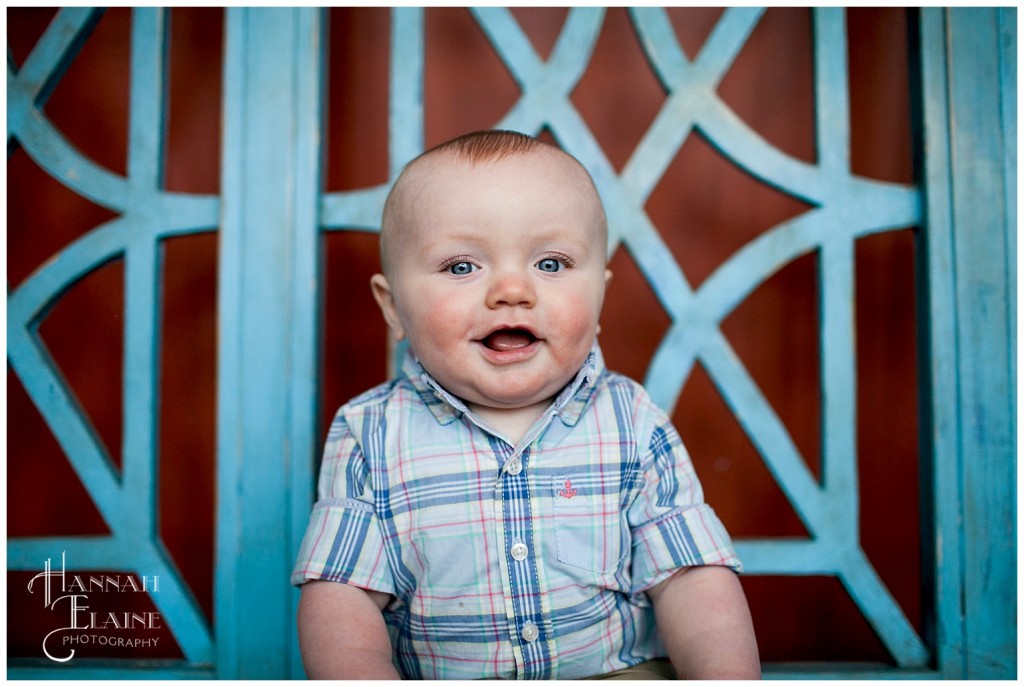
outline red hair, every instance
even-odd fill
[[[441,153],[450,153],[473,162],[489,161],[531,152],[543,147],[554,148],[548,144],[528,135],[508,130],[486,130],[465,134],[434,147],[423,153],[417,159]]]

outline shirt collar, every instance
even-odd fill
[[[573,426],[577,423],[596,387],[596,383],[605,369],[603,355],[596,340],[584,363],[573,380],[558,394],[553,403],[555,415],[567,426]],[[425,369],[410,349],[406,353],[402,367],[403,374],[441,425],[447,425],[469,411],[464,401],[444,389]]]

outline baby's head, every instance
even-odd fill
[[[593,344],[609,272],[606,268],[607,230],[604,212],[590,175],[575,159],[555,147],[515,132],[492,131],[469,134],[439,146],[413,160],[399,177],[385,204],[381,235],[382,274],[375,275],[370,284],[395,339],[408,338],[409,346],[428,372],[449,391],[473,405],[496,409],[521,408],[542,403],[556,394],[579,370]]]

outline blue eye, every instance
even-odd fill
[[[454,275],[461,276],[470,274],[475,268],[474,264],[464,261],[453,263],[448,267],[448,271]]]
[[[562,262],[554,258],[544,258],[535,265],[540,271],[552,273],[562,270],[565,266]]]

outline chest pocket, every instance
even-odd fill
[[[599,573],[615,573],[629,547],[625,540],[628,535],[620,505],[619,485],[617,480],[602,479],[599,475],[561,475],[553,478],[550,486],[554,509],[554,526],[557,560],[567,565]]]

